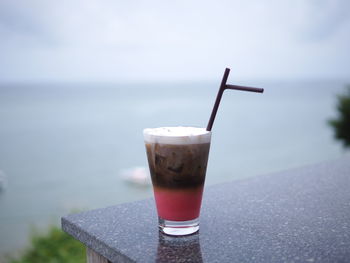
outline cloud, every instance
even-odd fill
[[[26,0],[28,1],[4,0],[0,2],[0,54],[2,58],[0,62],[0,80],[19,81],[144,81],[216,79],[225,66],[231,66],[237,78],[263,78],[343,77],[349,75],[350,61],[346,45],[350,45],[350,40],[346,33],[349,29],[348,6],[347,1],[313,1],[299,0],[288,2],[274,0],[266,1],[194,1],[179,0],[175,1],[146,0],[120,1],[104,0],[48,1]]]
[[[309,2],[302,1],[302,5],[300,6],[298,18],[300,19],[300,21],[297,29],[300,31],[302,38],[308,41],[319,41],[326,40],[335,36],[344,26],[348,29],[350,17],[350,2],[345,0],[314,0]]]

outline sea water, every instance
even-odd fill
[[[147,167],[142,131],[148,127],[173,126],[187,126],[206,127],[216,95],[218,83],[173,84],[127,84],[60,84],[0,85],[0,170],[8,185],[0,193],[0,253],[10,252],[26,245],[30,227],[44,228],[49,224],[59,224],[59,217],[75,210],[85,210],[132,201],[152,196],[151,187],[128,184],[120,175],[121,171],[135,167]],[[337,158],[347,153],[333,137],[333,131],[326,122],[336,115],[336,95],[345,91],[345,81],[312,81],[308,82],[270,82],[238,83],[244,85],[254,85],[266,89],[263,94],[226,90],[213,127],[211,149],[206,179],[206,186],[222,182],[236,180]]]

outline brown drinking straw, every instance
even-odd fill
[[[226,68],[223,76],[222,80],[216,99],[210,118],[206,129],[207,131],[211,131],[221,99],[224,91],[227,89],[237,90],[253,92],[263,93],[264,89],[260,88],[248,87],[243,86],[233,85],[226,84],[230,70],[229,68]]]

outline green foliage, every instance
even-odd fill
[[[335,137],[343,142],[344,147],[349,147],[350,145],[350,85],[348,85],[347,88],[347,93],[342,95],[338,96],[338,103],[337,105],[338,115],[337,119],[334,119],[329,121],[330,125],[334,128],[335,132]]]
[[[59,229],[58,227],[52,226],[49,230],[47,234],[43,235],[37,234],[33,234],[31,241],[31,248],[27,249],[22,255],[19,259],[14,259],[9,262],[14,263],[62,263],[75,263],[86,262],[85,253],[85,249],[84,245]]]

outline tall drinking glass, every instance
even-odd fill
[[[147,155],[159,220],[159,226],[161,231],[166,234],[178,236],[191,234],[199,231],[199,217],[210,145],[211,137],[211,133],[204,128],[186,127],[162,127],[160,128],[150,128],[143,131]]]

